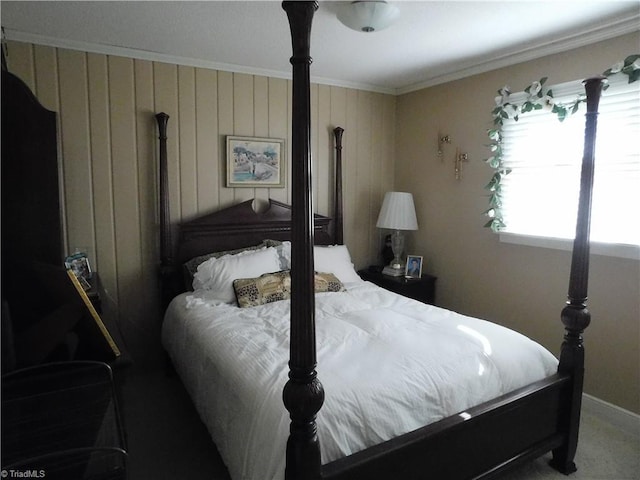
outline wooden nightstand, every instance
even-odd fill
[[[381,287],[404,296],[429,304],[435,304],[435,289],[437,277],[430,275],[424,273],[420,279],[414,278],[394,277],[383,275],[380,268],[374,266],[357,272],[363,280],[369,281]]]

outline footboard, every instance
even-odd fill
[[[322,479],[347,480],[355,478],[378,479],[400,478],[404,480],[443,479],[452,480],[489,479],[508,468],[539,456],[562,445],[566,440],[562,430],[561,421],[570,391],[570,377],[557,374],[456,415],[322,466]]]

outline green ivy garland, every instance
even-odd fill
[[[572,102],[561,104],[554,101],[552,90],[544,87],[548,77],[544,77],[536,81],[523,90],[527,95],[526,100],[521,104],[513,103],[510,99],[511,92],[508,86],[501,88],[495,100],[497,105],[492,112],[494,127],[487,132],[490,140],[488,146],[492,155],[484,161],[494,170],[492,178],[484,188],[489,191],[489,208],[483,213],[491,219],[484,226],[498,232],[505,228],[501,210],[502,204],[501,182],[504,177],[512,171],[504,166],[502,150],[502,127],[505,119],[518,120],[519,116],[531,111],[544,109],[556,115],[559,121],[563,121],[569,116],[577,112],[580,104],[586,101],[585,95],[581,94]],[[616,64],[601,74],[606,78],[618,74],[628,75],[628,84],[640,80],[640,54],[629,55],[624,61]],[[605,85],[605,89],[609,86]]]

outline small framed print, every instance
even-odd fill
[[[408,255],[405,270],[405,276],[408,278],[421,278],[422,274],[423,260],[423,256]]]
[[[121,352],[97,311],[87,295],[86,290],[80,281],[80,277],[77,277],[72,269],[67,269],[67,274],[70,280],[81,299],[83,304],[87,308],[94,323],[89,325],[84,325],[84,330],[79,330],[86,336],[91,336],[91,338],[87,338],[87,342],[91,341],[92,349],[92,354],[96,354],[109,358],[116,358],[120,356]],[[97,332],[93,327],[97,327]]]
[[[90,280],[92,273],[88,257],[86,253],[81,252],[77,252],[65,258],[65,267],[73,272],[78,281],[85,291],[90,290],[91,288]]]
[[[227,172],[226,187],[252,187],[280,188],[285,187],[286,170],[284,140],[280,139],[226,136],[227,156]]]
[[[116,342],[120,338],[112,336],[107,325],[94,306],[86,291],[72,268],[65,268],[61,266],[35,262],[33,267],[37,282],[47,292],[47,296],[51,302],[51,307],[70,316],[69,320],[73,322],[73,331],[77,334],[78,342],[77,358],[107,362],[111,362],[121,356],[122,352]],[[118,331],[114,328],[114,334]],[[62,307],[72,307],[67,309]]]

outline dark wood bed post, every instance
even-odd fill
[[[170,220],[170,211],[168,185],[167,146],[167,126],[169,115],[163,112],[155,115],[157,121],[159,132],[159,175],[160,179],[159,183],[160,209],[160,284],[162,303],[165,308],[175,292],[173,291],[174,283],[173,279],[174,273],[174,267]]]
[[[562,446],[554,450],[551,464],[562,473],[568,474],[577,471],[573,461],[577,448],[584,374],[584,350],[582,333],[589,326],[591,317],[586,305],[587,297],[589,269],[589,246],[590,218],[594,172],[595,152],[598,106],[605,77],[595,77],[584,80],[587,102],[584,150],[576,231],[573,248],[567,305],[562,310],[561,319],[566,331],[561,349],[558,373],[571,375],[570,410],[561,416],[561,429],[566,435],[566,441]]]
[[[291,32],[293,55],[290,60],[293,68],[292,131],[292,246],[290,344],[289,379],[283,390],[283,402],[291,417],[289,438],[287,444],[285,478],[289,480],[315,480],[321,478],[321,456],[315,420],[324,400],[324,392],[316,372],[315,307],[313,247],[313,218],[311,170],[310,85],[310,36],[313,16],[318,7],[317,2],[284,1],[282,5],[287,14]]]
[[[343,209],[342,186],[342,140],[344,129],[340,127],[337,127],[333,130],[335,138],[335,148],[336,152],[335,169],[335,194],[334,217],[334,242],[340,245],[344,243],[343,238]]]

